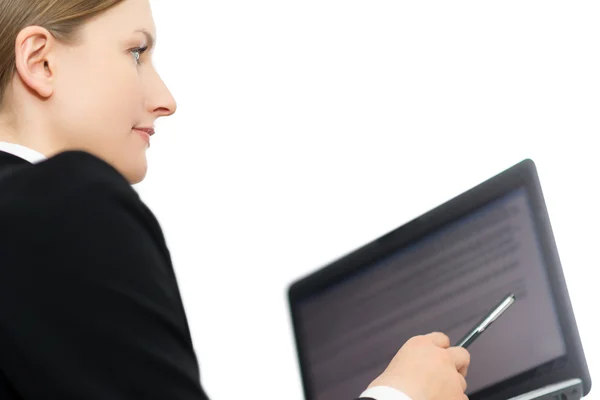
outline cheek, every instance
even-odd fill
[[[62,132],[71,136],[70,140],[84,141],[91,145],[97,145],[102,143],[102,147],[120,146],[118,142],[129,139],[132,127],[142,118],[143,96],[142,87],[136,66],[118,60],[113,63],[94,64],[83,66],[73,73],[65,83],[60,86],[60,102],[58,109],[61,121],[69,126],[62,126]]]

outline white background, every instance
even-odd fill
[[[178,113],[160,121],[149,154],[150,168],[147,180],[135,187],[161,222],[172,255],[199,359],[203,384],[212,399],[298,400],[303,399],[286,299],[287,284],[413,218],[529,156],[538,167],[592,377],[600,385],[600,348],[597,329],[599,296],[600,156],[600,3],[596,1],[487,1],[221,0],[217,1],[151,0],[159,38],[154,63],[178,101]],[[595,389],[588,398],[600,398]]]

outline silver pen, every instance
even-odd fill
[[[479,321],[475,327],[471,330],[461,339],[457,343],[454,347],[462,347],[467,348],[471,344],[497,319],[515,302],[516,298],[514,294],[510,293],[483,318]]]

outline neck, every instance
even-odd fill
[[[23,104],[16,96],[13,96],[11,102],[5,103],[5,107],[0,108],[0,142],[5,142],[24,146],[48,157],[55,153],[57,146],[52,140],[48,123],[43,119],[44,111],[32,105]]]
[[[0,115],[0,142],[4,142],[23,146],[27,148],[35,151],[47,157],[48,157],[48,152],[45,148],[43,143],[39,143],[35,135],[28,135],[24,132],[18,130],[4,118],[4,120]]]
[[[5,117],[4,113],[0,113],[0,141],[14,143],[18,143],[15,137],[14,131],[14,127],[9,123],[7,118]]]

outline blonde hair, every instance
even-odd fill
[[[0,0],[0,111],[3,106],[6,91],[16,71],[15,54],[15,45],[16,39],[21,30],[29,26],[40,26],[48,30],[57,40],[67,44],[77,44],[79,30],[85,22],[104,12],[123,1],[124,0]]]

